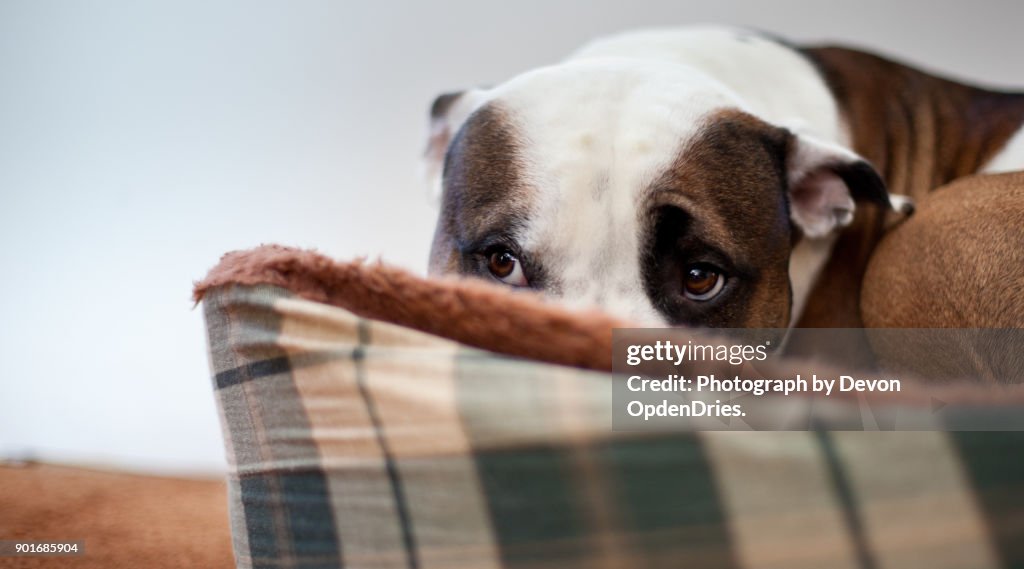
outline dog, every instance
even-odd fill
[[[429,179],[441,203],[430,256],[429,273],[468,275],[538,292],[565,304],[594,306],[646,326],[683,325],[724,328],[863,327],[862,284],[874,247],[912,210],[914,201],[953,181],[974,174],[1024,170],[1024,95],[991,91],[940,78],[876,55],[841,47],[797,46],[763,33],[721,26],[630,32],[593,41],[558,64],[529,71],[491,88],[471,89],[439,96],[431,107],[426,162]],[[900,256],[883,270],[898,271],[910,261]],[[874,288],[872,314],[886,310]],[[941,273],[942,267],[928,266],[914,273]]]
[[[888,232],[874,249],[862,282],[861,313],[866,328],[919,329],[899,332],[894,336],[874,330],[867,334],[874,359],[883,367],[896,371],[911,371],[932,379],[972,378],[990,383],[1021,382],[1024,365],[1024,171],[968,176],[932,192],[919,201],[914,215]]]

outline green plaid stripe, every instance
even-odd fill
[[[962,432],[951,434],[967,476],[976,492],[978,506],[984,513],[989,533],[1004,567],[1024,568],[1024,432]]]
[[[234,546],[239,567],[378,567],[382,568],[593,567],[808,567],[1021,567],[1024,536],[1024,461],[1020,433],[813,433],[623,433],[611,431],[611,376],[502,357],[384,323],[362,320],[343,310],[302,300],[279,288],[227,286],[211,291],[205,300],[213,375],[229,458]]]
[[[233,469],[231,478],[232,512],[236,554],[240,565],[257,568],[300,567],[338,567],[341,563],[340,545],[336,537],[326,480],[300,397],[293,380],[291,360],[279,344],[281,316],[265,309],[278,294],[270,289],[238,289],[227,304],[212,298],[205,306],[210,335],[211,355],[220,411],[229,441],[228,455]]]
[[[473,444],[477,472],[486,497],[504,567],[596,567],[607,566],[678,567],[680,552],[685,551],[687,559],[702,567],[733,567],[728,533],[700,439],[686,433],[626,438],[614,436],[609,430],[611,395],[610,377],[514,360],[504,360],[479,352],[463,351],[457,365],[460,415]],[[567,424],[566,417],[577,417],[576,425]]]

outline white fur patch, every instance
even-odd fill
[[[1018,171],[1024,170],[1024,127],[1022,127],[1010,140],[1007,144],[981,171],[981,173],[996,173]]]
[[[746,30],[719,26],[696,26],[677,28],[660,28],[633,31],[598,39],[576,51],[572,59],[615,56],[667,61],[687,65],[702,71],[728,87],[742,98],[751,113],[771,123],[809,134],[825,141],[847,143],[843,136],[838,106],[829,89],[811,62],[795,50]]]
[[[907,196],[895,194],[890,194],[889,199],[893,210],[901,213],[907,215],[911,214],[914,211],[915,205],[913,200]]]
[[[790,328],[795,326],[805,307],[809,296],[818,276],[830,257],[837,235],[833,234],[823,239],[800,239],[791,252],[789,268],[792,296]]]

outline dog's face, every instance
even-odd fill
[[[442,188],[441,212],[431,253],[430,272],[471,275],[516,287],[528,287],[572,305],[595,305],[639,323],[737,327],[782,328],[790,322],[790,255],[799,238],[821,238],[852,219],[855,197],[888,203],[882,180],[863,160],[839,147],[799,136],[747,113],[732,92],[701,73],[678,65],[620,60],[590,60],[536,70],[491,90],[442,96],[435,102],[428,160],[432,160]]]

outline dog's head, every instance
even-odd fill
[[[727,88],[696,70],[677,65],[634,60],[594,59],[539,69],[520,76],[496,88],[445,95],[435,100],[427,159],[441,192],[441,210],[431,253],[430,272],[472,275],[517,287],[528,287],[571,304],[592,304],[639,322],[727,327],[781,328],[789,324],[791,308],[790,255],[798,239],[823,239],[852,219],[856,199],[889,203],[881,178],[864,160],[841,147],[800,135],[751,115]]]

